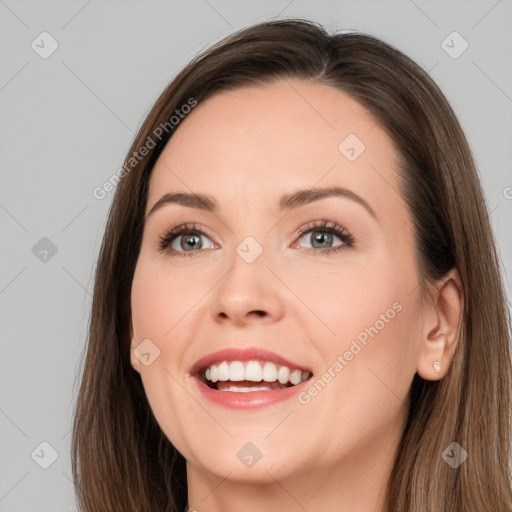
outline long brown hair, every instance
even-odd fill
[[[192,60],[163,91],[141,127],[126,157],[123,176],[119,181],[109,215],[97,265],[85,363],[75,411],[72,445],[72,466],[79,504],[85,512],[123,511],[182,511],[187,501],[186,462],[158,426],[147,401],[139,375],[130,367],[130,290],[141,242],[150,173],[157,158],[177,127],[170,129],[169,118],[192,99],[200,104],[217,92],[249,85],[265,85],[276,79],[298,78],[339,88],[368,109],[393,140],[401,157],[401,189],[414,223],[418,266],[423,279],[433,281],[455,267],[463,284],[464,310],[458,345],[449,373],[439,381],[426,381],[416,374],[411,385],[409,412],[389,483],[387,504],[395,512],[442,511],[458,512],[512,510],[510,460],[511,355],[509,321],[499,263],[484,197],[469,145],[453,111],[442,92],[425,71],[397,49],[372,36],[359,33],[328,34],[320,25],[304,20],[284,20],[261,23],[232,34]],[[468,451],[468,459],[455,469],[442,460],[442,452],[454,441]],[[143,146],[150,147],[141,158],[138,152]]]

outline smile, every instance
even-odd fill
[[[260,347],[244,348],[227,348],[208,355],[202,358],[190,369],[189,373],[202,396],[210,403],[233,409],[249,409],[258,408],[285,401],[299,393],[307,384],[313,373],[310,368],[302,364],[294,362],[281,355]]]
[[[235,361],[224,361],[218,364],[211,364],[201,375],[207,385],[211,388],[219,391],[232,392],[240,392],[245,393],[259,391],[269,391],[289,388],[298,384],[312,376],[310,372],[299,369],[291,369],[284,365],[275,364],[274,362],[262,360],[240,361]]]

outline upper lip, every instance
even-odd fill
[[[294,362],[276,353],[261,347],[249,347],[247,348],[226,348],[209,354],[203,357],[195,363],[191,369],[190,374],[195,375],[199,374],[213,364],[219,363],[223,361],[238,361],[263,360],[273,362],[294,369],[312,372],[308,366]]]

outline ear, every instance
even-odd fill
[[[130,338],[130,360],[132,368],[139,373],[141,369],[141,363],[135,354],[134,351],[138,344],[135,336],[132,321],[130,318],[129,334]]]
[[[428,305],[424,305],[421,346],[417,364],[417,372],[424,380],[440,380],[447,374],[457,346],[464,308],[463,289],[460,277],[456,269],[452,269],[432,287],[432,298]],[[433,364],[438,361],[437,370]]]

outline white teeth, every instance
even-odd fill
[[[245,368],[245,380],[250,381],[258,382],[262,380],[263,375],[262,374],[262,369],[258,361],[250,361]]]
[[[295,385],[299,384],[302,380],[302,371],[300,370],[293,370],[290,374],[290,382],[294,385]]]
[[[222,390],[224,391],[235,392],[239,392],[244,393],[258,391],[267,391],[271,389],[268,387],[247,387],[231,386],[226,389]]]
[[[277,369],[275,364],[271,362],[266,362],[264,365],[262,375],[264,381],[269,382],[273,382],[277,380]]]
[[[229,380],[232,381],[241,381],[245,380],[245,372],[243,363],[239,361],[232,361],[229,366]]]
[[[274,382],[277,380],[281,384],[289,384],[296,385],[309,378],[310,372],[304,371],[297,369],[290,370],[290,368],[267,361],[252,360],[247,362],[237,361],[228,362],[224,361],[218,364],[214,364],[206,369],[205,374],[206,380],[214,383],[218,381],[223,382],[229,381],[236,382],[244,381],[261,382]],[[244,392],[266,390],[270,389],[269,387],[259,388],[260,387],[244,388],[235,385],[237,391]],[[233,391],[233,385],[226,390]]]
[[[289,368],[285,366],[281,366],[278,371],[277,376],[278,379],[281,384],[284,384],[288,382],[290,377],[290,370]]]
[[[218,366],[218,380],[221,381],[225,381],[229,380],[229,373],[230,375],[229,367],[228,363],[225,361]]]

